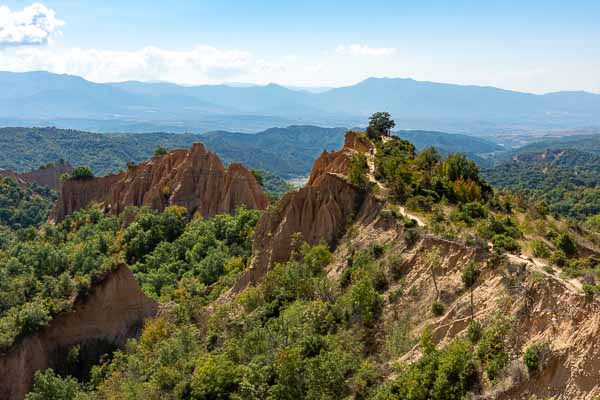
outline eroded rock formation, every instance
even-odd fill
[[[352,155],[356,153],[369,153],[373,151],[373,145],[367,140],[365,136],[358,132],[350,131],[345,134],[345,142],[342,150],[329,152],[325,150],[314,163],[309,178],[308,185],[313,185],[320,176],[325,173],[330,173],[344,175],[348,174],[349,160]]]
[[[11,177],[20,184],[25,185],[35,183],[41,186],[45,186],[58,191],[61,185],[60,178],[62,174],[69,173],[73,170],[72,166],[68,163],[64,163],[60,163],[50,164],[42,168],[26,173],[18,173],[8,170],[0,170],[0,177]]]
[[[254,260],[252,266],[231,291],[236,293],[251,285],[256,284],[275,263],[287,261],[292,253],[294,244],[294,236],[298,235],[301,240],[313,245],[324,242],[333,248],[352,222],[364,222],[375,217],[384,204],[370,194],[349,183],[343,175],[347,172],[348,158],[353,151],[369,151],[368,147],[360,147],[362,142],[356,137],[354,132],[349,132],[346,136],[346,143],[342,151],[329,153],[324,152],[314,164],[309,182],[305,187],[296,192],[288,193],[271,209],[264,213],[258,224],[253,245]]]
[[[0,356],[0,400],[22,400],[30,388],[36,371],[59,366],[64,363],[66,355],[71,347],[76,345],[87,346],[94,350],[99,342],[107,343],[119,347],[125,344],[126,339],[136,334],[142,326],[144,319],[155,315],[157,311],[157,304],[142,292],[127,266],[122,266],[110,273],[99,283],[95,285],[88,295],[77,299],[73,311],[56,316],[46,328],[19,341],[5,354]]]
[[[70,214],[95,202],[103,204],[108,213],[118,214],[129,206],[146,206],[160,211],[171,205],[177,205],[185,207],[191,215],[197,212],[208,218],[219,213],[228,213],[243,205],[255,209],[265,209],[268,205],[268,200],[252,173],[240,164],[232,164],[226,169],[219,158],[213,153],[206,150],[202,143],[195,143],[190,150],[175,150],[163,156],[154,157],[149,161],[129,168],[126,172],[94,179],[73,179],[65,182],[61,190],[60,197],[51,214],[51,220],[60,221]]]

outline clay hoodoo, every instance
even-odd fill
[[[35,183],[41,186],[47,187],[53,190],[59,190],[61,185],[60,176],[66,173],[70,173],[73,169],[69,163],[60,162],[60,163],[51,164],[30,172],[23,173],[19,173],[9,170],[0,170],[0,177],[11,177],[20,184],[25,185]]]
[[[350,131],[345,134],[345,142],[342,150],[329,152],[324,150],[320,157],[315,161],[311,170],[308,185],[314,185],[318,177],[324,173],[328,173],[346,175],[349,167],[349,160],[352,155],[356,153],[369,153],[373,151],[373,145],[365,138],[363,133]]]
[[[157,304],[142,292],[127,266],[122,266],[111,272],[99,283],[94,286],[89,294],[76,300],[73,311],[63,313],[55,317],[46,328],[15,343],[0,359],[0,399],[11,400],[19,400],[23,399],[33,383],[34,375],[36,371],[59,366],[64,363],[70,348],[80,344],[82,351],[97,351],[98,343],[107,343],[113,346],[122,347],[128,338],[134,335],[143,325],[144,319],[155,315],[157,311]]]
[[[226,169],[222,162],[214,153],[207,151],[201,143],[195,143],[190,150],[175,150],[163,156],[157,156],[147,162],[131,167],[125,172],[115,175],[89,179],[71,179],[63,185],[59,199],[52,212],[51,220],[60,221],[70,214],[95,202],[102,204],[107,212],[117,214],[129,206],[145,206],[161,211],[168,206],[177,205],[185,207],[191,215],[198,212],[205,217],[210,217],[220,213],[230,213],[242,205],[254,209],[265,209],[268,205],[268,199],[252,173],[240,164],[232,164]]]
[[[264,213],[257,227],[253,246],[254,260],[251,268],[240,280],[233,289],[233,292],[239,292],[249,285],[256,284],[274,264],[288,260],[293,250],[293,237],[299,234],[301,239],[312,245],[324,242],[333,247],[343,235],[348,224],[353,221],[358,222],[365,221],[376,215],[383,205],[381,201],[348,182],[344,175],[347,173],[348,158],[355,151],[368,151],[370,147],[363,145],[354,132],[347,132],[346,143],[342,151],[329,153],[325,152],[315,161],[308,184],[296,192],[286,194],[273,208]]]

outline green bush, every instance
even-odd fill
[[[471,343],[476,343],[480,340],[482,333],[483,329],[481,324],[479,321],[475,320],[471,320],[468,327],[467,333],[467,337]]]
[[[365,155],[361,153],[351,156],[349,163],[348,178],[351,183],[356,186],[363,190],[369,189],[369,181],[367,175],[369,169],[368,168],[367,160]]]
[[[454,341],[444,350],[437,350],[430,340],[422,340],[424,355],[416,362],[407,366],[398,373],[396,378],[382,389],[373,399],[378,400],[385,400],[402,399],[421,400],[438,399],[459,400],[464,399],[468,392],[474,389],[478,382],[476,363],[473,356],[473,348],[468,341],[458,339]]]
[[[80,166],[73,169],[73,170],[70,174],[71,179],[79,180],[80,179],[89,179],[94,177],[94,175],[92,171],[89,167],[84,166]]]
[[[79,384],[76,379],[70,377],[66,378],[63,378],[58,375],[51,369],[48,369],[44,371],[37,371],[35,374],[34,383],[30,392],[26,395],[25,400],[74,400],[77,396],[80,389]]]
[[[500,372],[507,364],[509,359],[506,349],[506,335],[509,333],[510,325],[507,320],[498,317],[493,321],[489,327],[484,330],[479,341],[477,349],[477,355],[481,362],[485,372],[490,380],[494,381]]]
[[[461,276],[463,284],[464,284],[465,288],[470,288],[475,285],[479,272],[475,263],[472,262],[467,265],[463,271]]]
[[[404,293],[404,288],[402,287],[400,287],[390,292],[388,298],[390,304],[394,304],[401,298]]]
[[[373,283],[370,279],[364,278],[352,286],[350,294],[351,308],[353,317],[357,318],[364,326],[372,326],[378,317],[383,305],[382,297],[378,293]]]
[[[552,255],[549,260],[550,263],[559,267],[565,267],[568,263],[568,259],[565,253],[561,250],[556,250]]]
[[[444,304],[437,300],[432,303],[431,310],[434,316],[439,316],[443,315],[445,311],[445,307]]]
[[[564,252],[566,256],[574,256],[578,253],[576,242],[566,233],[561,233],[556,240],[556,245],[560,250]]]
[[[191,382],[191,398],[198,400],[226,400],[231,398],[231,394],[237,390],[241,380],[241,372],[238,366],[223,355],[207,355],[199,359],[194,370]]]
[[[589,283],[583,283],[582,288],[586,296],[591,297],[593,297],[600,292],[600,288],[597,285]]]
[[[434,201],[431,197],[427,196],[419,195],[415,195],[417,196],[413,196],[406,200],[406,207],[413,211],[418,211],[431,212],[434,202]]]
[[[551,253],[549,248],[548,247],[543,241],[539,240],[534,240],[532,243],[532,251],[534,256],[537,257],[542,258],[546,258],[550,257]]]
[[[547,345],[541,343],[537,343],[529,346],[526,350],[523,356],[524,362],[530,374],[534,374],[540,370],[542,366],[542,358],[547,347]]]
[[[495,249],[499,249],[504,250],[510,252],[520,252],[521,249],[519,243],[512,237],[501,234],[500,235],[496,235],[492,237],[492,243]]]
[[[262,172],[258,170],[254,169],[252,169],[251,172],[260,186],[264,186],[264,178]]]
[[[161,146],[160,146],[155,149],[154,154],[155,157],[160,157],[165,155],[169,153],[168,152],[167,149]]]

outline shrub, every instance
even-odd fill
[[[556,240],[556,246],[565,253],[566,256],[575,256],[577,253],[577,246],[574,240],[566,233],[561,233]]]
[[[76,179],[74,180],[83,179],[89,179],[94,177],[94,175],[90,168],[89,168],[85,166],[81,166],[76,168],[71,172],[71,179]]]
[[[154,155],[156,157],[160,157],[165,155],[169,153],[168,152],[165,147],[160,146],[155,150]]]
[[[468,327],[467,333],[467,337],[472,343],[476,343],[480,340],[482,333],[482,326],[480,322],[476,320],[471,320]]]
[[[556,250],[552,255],[549,260],[552,265],[555,265],[559,267],[563,267],[567,265],[568,261],[568,260],[565,254],[562,250]]]
[[[460,180],[467,181],[475,181],[479,180],[479,169],[475,163],[462,154],[452,154],[443,162],[442,170],[445,176],[451,181],[456,181]]]
[[[63,378],[58,375],[51,369],[48,369],[44,371],[37,371],[35,374],[34,383],[32,388],[25,398],[27,400],[74,400],[79,392],[79,385],[76,379],[70,377],[66,378]]]
[[[382,257],[383,256],[385,252],[385,248],[382,244],[378,243],[374,243],[376,244],[372,244],[369,248],[369,251],[374,259],[378,259]]]
[[[390,292],[388,297],[389,303],[393,304],[397,302],[402,296],[404,292],[404,288],[402,286]]]
[[[427,196],[420,195],[416,195],[408,199],[405,204],[408,209],[415,211],[424,211],[428,212],[432,210],[432,208],[434,201],[431,197]]]
[[[388,261],[389,271],[393,280],[397,280],[402,278],[403,274],[403,260],[401,256],[396,254],[392,256],[391,256]]]
[[[455,181],[453,185],[453,192],[457,203],[461,203],[474,202],[481,200],[482,196],[481,189],[478,183],[471,180],[466,180],[460,179]]]
[[[530,375],[536,373],[541,369],[542,365],[542,360],[545,352],[547,348],[547,345],[539,343],[537,343],[528,347],[525,352],[523,358],[525,364],[527,368]]]
[[[445,307],[444,304],[437,300],[432,303],[431,310],[434,316],[439,316],[443,315],[445,311]]]
[[[252,169],[251,172],[260,186],[264,186],[264,178],[262,173],[261,172],[261,171],[254,169]]]
[[[546,258],[550,257],[551,253],[549,248],[548,247],[543,241],[539,240],[534,240],[532,243],[532,252],[535,257],[544,258]]]
[[[506,351],[505,338],[510,328],[506,319],[498,318],[482,333],[477,349],[477,355],[481,362],[488,377],[491,381],[495,380],[501,370],[505,367],[508,362],[508,354]]]
[[[50,312],[47,306],[41,302],[36,302],[26,303],[21,309],[18,315],[17,321],[22,328],[22,333],[32,333],[47,325],[51,318]]]
[[[595,296],[600,290],[598,286],[594,284],[588,283],[584,283],[582,286],[582,288],[586,296],[591,297]]]
[[[419,240],[420,234],[418,229],[416,228],[408,228],[410,229],[405,229],[404,234],[404,238],[409,246],[414,244]]]
[[[230,399],[232,393],[236,391],[241,379],[241,375],[238,366],[222,355],[204,355],[198,360],[193,375],[191,383],[192,399],[201,400],[225,400]]]
[[[445,350],[437,350],[425,332],[421,340],[424,355],[416,362],[406,367],[398,374],[397,378],[375,396],[375,400],[408,399],[420,400],[431,399],[457,400],[466,398],[467,393],[474,388],[477,383],[477,373],[476,364],[472,354],[473,349],[470,343],[464,340],[454,340]]]
[[[371,280],[365,278],[353,285],[350,295],[352,314],[366,326],[371,326],[378,317],[382,306],[382,298],[378,293]]]
[[[493,236],[492,241],[495,249],[499,249],[511,252],[520,252],[520,246],[517,241],[513,238],[509,236],[503,234]]]
[[[600,213],[599,215],[595,215],[590,217],[586,219],[584,226],[589,229],[595,232],[600,233]]]
[[[352,156],[349,162],[348,178],[351,183],[359,188],[366,191],[369,187],[369,181],[367,177],[368,170],[368,166],[366,156],[363,154],[357,154]]]
[[[462,276],[462,281],[465,287],[465,288],[469,288],[473,286],[476,282],[479,272],[477,268],[476,264],[471,262],[467,265],[463,271]]]

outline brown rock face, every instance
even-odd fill
[[[70,173],[73,169],[69,163],[58,163],[26,173],[18,173],[8,170],[0,171],[0,177],[11,177],[19,183],[24,185],[34,183],[39,185],[48,187],[54,190],[59,190],[61,184],[60,180],[60,176],[66,173]]]
[[[339,151],[327,152],[326,149],[314,163],[309,178],[308,185],[313,185],[320,176],[325,173],[329,173],[347,175],[349,166],[349,160],[352,154],[357,153],[370,153],[373,149],[372,144],[365,138],[364,134],[358,132],[350,131],[345,134],[345,141],[343,149]]]
[[[125,265],[108,274],[103,281],[94,287],[89,295],[77,301],[73,311],[59,315],[52,320],[49,326],[17,343],[5,354],[0,356],[0,400],[22,400],[30,388],[36,371],[58,366],[63,362],[70,348],[75,345],[81,345],[82,350],[87,346],[93,350],[100,342],[122,347],[127,339],[135,334],[142,326],[144,319],[155,315],[157,311],[157,304],[143,294],[130,271]]]
[[[100,178],[66,181],[62,188],[60,197],[51,214],[51,220],[60,221],[70,214],[95,202],[103,204],[107,212],[117,214],[129,206],[146,206],[161,211],[168,206],[177,205],[185,207],[190,215],[198,211],[207,218],[220,213],[230,213],[240,206],[256,209],[265,209],[268,205],[268,200],[252,173],[239,164],[232,164],[226,169],[220,160],[214,153],[207,151],[201,143],[195,143],[190,150],[177,150],[161,157],[154,157],[149,161],[133,167],[118,175],[111,175]]]
[[[346,136],[346,144],[342,151],[329,153],[325,151],[313,165],[309,182],[305,187],[296,192],[286,194],[272,209],[263,214],[257,226],[253,246],[254,260],[251,268],[236,284],[231,293],[238,293],[248,286],[258,283],[274,263],[287,261],[293,250],[293,236],[299,232],[302,240],[312,245],[324,242],[334,247],[345,231],[350,222],[367,223],[375,217],[384,204],[379,200],[348,182],[344,176],[347,172],[348,158],[354,151],[370,151],[370,147],[366,146],[354,132],[349,132]]]

